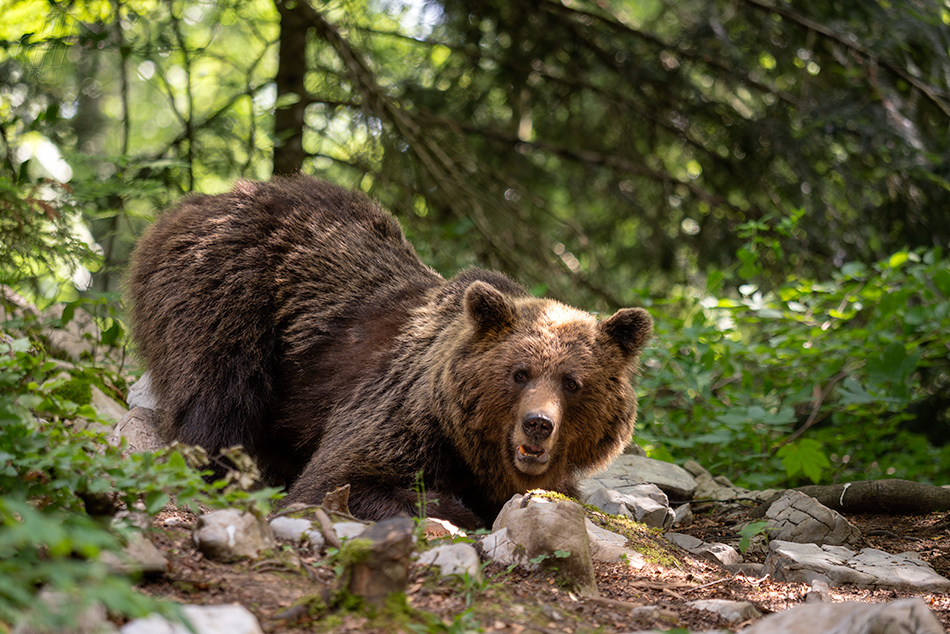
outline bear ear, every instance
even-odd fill
[[[625,308],[618,311],[612,316],[599,324],[600,330],[623,350],[628,356],[636,353],[645,345],[652,335],[653,321],[648,312],[641,308]]]
[[[488,283],[481,281],[476,281],[471,283],[465,291],[464,300],[464,306],[476,329],[481,334],[488,334],[494,332],[500,332],[513,326],[517,318],[517,308],[503,293]]]

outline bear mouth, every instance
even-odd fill
[[[525,443],[517,445],[515,449],[516,466],[522,471],[531,475],[535,475],[544,471],[550,458],[550,452],[539,446]]]

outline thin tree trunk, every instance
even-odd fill
[[[277,0],[276,4],[280,17],[279,62],[275,79],[278,107],[275,114],[273,169],[273,174],[291,174],[300,170],[306,156],[303,146],[304,114],[308,102],[304,81],[307,64],[306,58],[308,22],[298,0]]]

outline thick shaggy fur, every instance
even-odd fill
[[[134,339],[152,374],[166,437],[205,447],[211,453],[242,444],[258,463],[266,482],[289,486],[288,502],[320,502],[326,492],[349,482],[352,513],[371,520],[418,511],[417,473],[423,474],[425,512],[465,527],[489,525],[502,504],[515,493],[541,487],[574,495],[576,477],[601,468],[622,450],[633,432],[636,400],[630,383],[640,349],[650,337],[653,322],[642,309],[624,309],[604,321],[554,301],[532,298],[506,276],[473,268],[447,281],[420,261],[392,216],[362,195],[302,176],[261,183],[242,181],[227,195],[189,197],[161,216],[137,247],[129,281]]]

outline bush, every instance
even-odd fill
[[[104,551],[118,551],[123,537],[109,522],[112,505],[158,514],[174,495],[176,505],[197,508],[198,501],[213,506],[239,505],[264,513],[275,490],[264,489],[250,493],[223,481],[210,485],[177,448],[123,457],[120,449],[108,445],[102,435],[82,430],[88,422],[105,423],[90,404],[93,387],[113,392],[124,392],[125,378],[98,361],[122,354],[85,354],[73,362],[54,358],[49,351],[50,337],[80,310],[92,309],[89,349],[108,352],[122,349],[124,333],[117,308],[103,297],[82,296],[62,305],[62,318],[44,317],[32,307],[9,301],[7,291],[14,290],[33,297],[47,289],[70,286],[69,276],[78,265],[89,262],[90,252],[82,241],[56,239],[66,228],[59,224],[61,215],[47,216],[52,204],[25,197],[22,201],[11,197],[18,191],[0,179],[0,232],[16,244],[6,247],[12,258],[0,266],[0,290],[4,291],[2,309],[8,319],[0,324],[0,630],[6,631],[23,619],[52,632],[75,624],[76,614],[98,601],[115,615],[138,616],[155,610],[170,614],[168,607],[135,591],[130,578],[109,573],[98,557]],[[41,591],[56,592],[56,609],[50,609],[36,600]],[[49,219],[44,232],[27,228],[44,224]],[[104,501],[106,509],[95,506]]]
[[[740,251],[736,270],[709,274],[706,290],[681,289],[678,296],[655,303],[657,346],[647,352],[641,385],[641,439],[655,457],[693,457],[713,470],[751,487],[799,485],[807,478],[813,482],[857,480],[891,476],[936,483],[950,473],[950,446],[936,447],[921,432],[947,441],[948,348],[950,344],[950,262],[941,249],[900,252],[872,265],[854,262],[843,263],[827,280],[787,279],[764,292],[753,281],[761,272],[756,259],[767,249],[780,249],[769,224],[747,225],[749,243]]]

